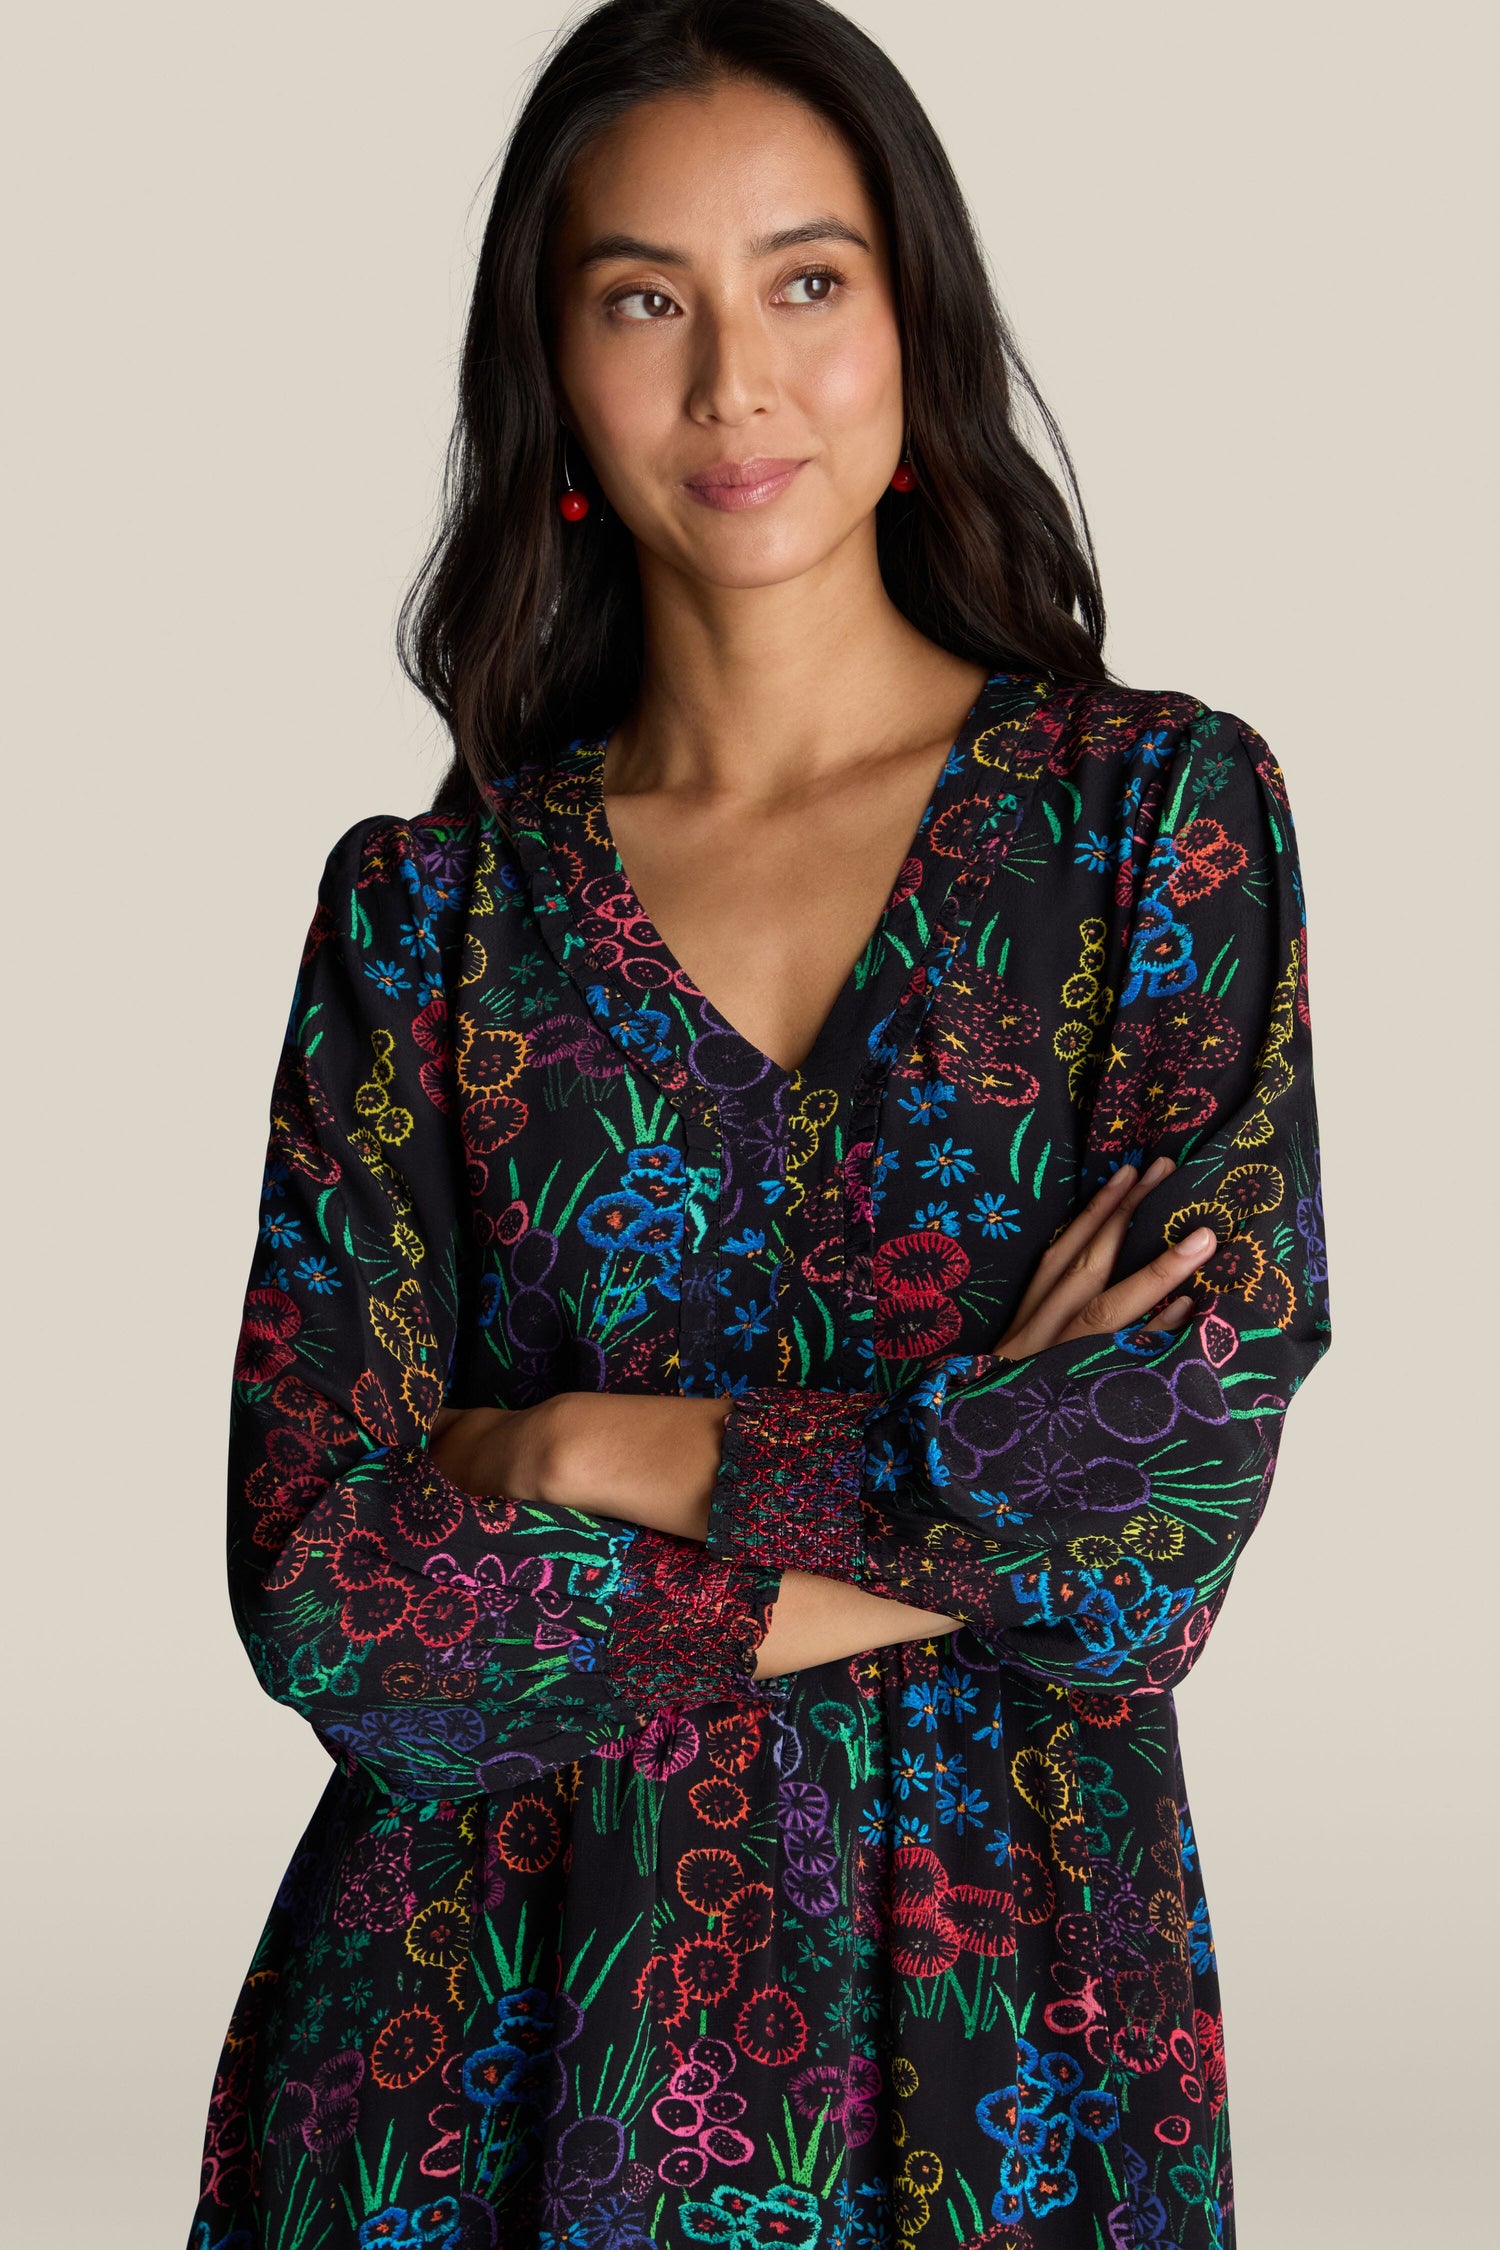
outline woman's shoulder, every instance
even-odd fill
[[[426,810],[409,814],[373,813],[360,816],[343,829],[327,850],[325,865],[336,877],[362,890],[401,881],[409,885],[430,881],[445,870],[471,866],[480,851],[484,822],[478,810],[455,816]]]
[[[349,823],[326,850],[309,937],[309,952],[333,937],[365,954],[373,947],[420,960],[447,953],[461,938],[476,888],[493,866],[493,855],[480,814],[441,815],[429,810],[410,814],[369,813]]]
[[[1186,690],[1137,687],[1113,680],[1077,684],[1059,692],[1045,769],[1054,778],[1089,794],[1152,790],[1153,797],[1166,776],[1191,770],[1196,783],[1237,789],[1248,801],[1266,796],[1286,812],[1288,803],[1285,774],[1263,735],[1240,713]]]

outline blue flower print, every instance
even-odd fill
[[[1129,1005],[1144,989],[1153,997],[1186,989],[1197,980],[1192,934],[1186,924],[1176,920],[1159,898],[1144,899],[1139,909],[1120,1004]]]
[[[331,1260],[322,1256],[314,1256],[303,1260],[295,1270],[297,1279],[314,1294],[329,1295],[343,1286],[342,1279]]]
[[[716,2245],[718,2250],[815,2250],[821,2230],[821,2205],[810,2191],[782,2183],[762,2195],[721,2182],[706,2202],[690,2201],[681,2205],[681,2227],[692,2242]]]
[[[945,1202],[928,1205],[914,1214],[912,1222],[913,1229],[919,1231],[941,1232],[955,1238],[960,1234],[961,1222],[960,1215]]]
[[[921,1082],[899,1097],[898,1105],[907,1118],[914,1124],[931,1126],[937,1123],[943,1114],[957,1099],[958,1089],[943,1080]]]
[[[365,965],[365,975],[388,997],[395,997],[408,992],[412,988],[404,966],[398,962],[377,960]]]
[[[927,1156],[916,1159],[916,1168],[926,1178],[944,1186],[962,1183],[975,1169],[972,1147],[957,1147],[950,1137],[942,1143],[931,1142]]]
[[[976,1198],[969,1214],[970,1219],[977,1224],[987,1240],[1007,1239],[1019,1232],[1021,1216],[1019,1206],[1009,1203],[1003,1195],[986,1193]]]

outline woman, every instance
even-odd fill
[[[1328,1342],[1300,879],[1279,768],[1234,715],[1110,679],[1087,540],[1013,426],[1015,358],[950,170],[909,88],[859,31],[814,0],[614,0],[577,27],[540,73],[502,168],[473,298],[446,525],[405,619],[409,667],[451,726],[456,756],[431,812],[359,820],[329,853],[286,1034],[233,1402],[229,1562],[237,1621],[266,1689],[305,1715],[337,1762],[254,1957],[214,2089],[194,2245],[751,2246],[1228,2244],[1233,2237],[1223,2033],[1172,1706],[1266,1497],[1286,1401]]]

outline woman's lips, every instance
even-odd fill
[[[703,472],[700,478],[684,480],[684,487],[694,499],[707,506],[724,511],[735,511],[758,506],[785,490],[804,463],[801,459],[758,457],[743,463],[725,464]]]

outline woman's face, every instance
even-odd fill
[[[837,134],[801,102],[762,87],[725,83],[706,96],[664,96],[639,105],[592,143],[575,164],[551,263],[554,361],[574,473],[581,446],[610,504],[645,550],[669,566],[722,587],[750,587],[786,581],[819,564],[856,531],[872,536],[871,514],[900,457],[903,428],[901,353],[883,228],[847,149]],[[726,491],[722,479],[750,463],[752,481]]]

